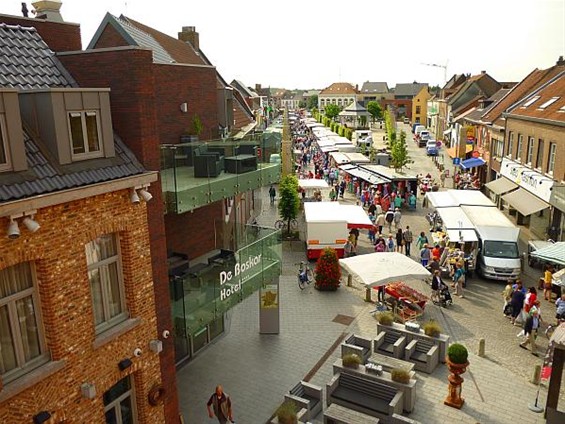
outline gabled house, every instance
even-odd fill
[[[446,136],[450,135],[451,130],[450,129],[452,118],[449,114],[449,108],[448,103],[452,94],[456,92],[465,82],[471,75],[459,74],[454,74],[446,83],[440,92],[440,96],[437,100],[437,126],[433,129],[437,139],[449,140]]]
[[[120,415],[134,422],[165,422],[164,395],[175,397],[175,382],[166,380],[161,370],[162,356],[173,351],[172,339],[166,340],[157,328],[147,209],[158,173],[147,171],[115,132],[111,112],[110,90],[105,87],[83,87],[76,83],[35,28],[36,19],[0,16],[0,57],[2,61],[0,77],[0,304],[0,423],[44,422],[104,422],[107,416]],[[38,20],[44,31],[60,28],[63,33],[68,29],[64,22],[48,25]]]
[[[318,98],[318,110],[324,110],[325,106],[329,104],[335,104],[342,109],[346,107],[357,100],[358,91],[358,87],[348,83],[341,82],[337,83],[334,83],[320,91]]]
[[[391,108],[397,117],[407,117],[412,123],[413,119],[413,99],[420,94],[420,103],[425,98],[424,104],[419,104],[421,114],[419,117],[423,123],[426,117],[425,111],[427,108],[427,99],[425,92],[429,95],[428,90],[428,84],[415,82],[413,83],[404,83],[396,85],[393,91],[393,98],[388,98],[381,101],[383,109]]]
[[[371,101],[378,101],[385,100],[389,94],[389,90],[387,82],[373,82],[365,81],[362,86],[359,93],[358,99],[362,106],[367,107],[367,104]]]

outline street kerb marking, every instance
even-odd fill
[[[304,381],[309,382],[311,379],[319,370],[326,361],[346,337],[348,333],[343,331],[342,333],[335,341],[332,345],[324,354],[320,359],[314,366],[306,375],[303,380]]]

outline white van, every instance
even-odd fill
[[[353,143],[356,145],[360,144],[360,142],[369,137],[372,135],[372,131],[368,130],[355,130],[353,134],[352,139]]]
[[[419,125],[415,127],[414,134],[416,137],[420,135],[418,134],[422,131],[426,130],[426,127],[423,125]]]

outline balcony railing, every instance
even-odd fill
[[[161,146],[161,179],[167,213],[183,213],[220,200],[279,181],[280,177],[280,139],[276,134],[264,133],[259,140],[246,139],[238,141],[216,141],[181,143]]]
[[[245,226],[238,229],[236,245],[241,247],[234,252],[224,251],[216,258],[194,265],[186,271],[184,275],[171,282],[173,295],[172,303],[174,326],[178,335],[192,336],[219,318],[227,311],[281,274],[282,254],[282,247],[280,230],[256,227]]]

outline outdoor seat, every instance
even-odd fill
[[[427,373],[431,374],[437,366],[439,362],[439,347],[431,341],[423,339],[414,339],[405,347],[405,360],[414,363],[416,369]]]
[[[401,332],[395,331],[383,331],[379,333],[374,341],[374,352],[383,354],[397,358],[404,358],[404,349],[406,345],[406,339]]]
[[[356,354],[362,359],[362,363],[366,363],[368,359],[372,353],[372,342],[370,339],[362,337],[352,334],[341,344],[341,353],[342,357],[347,354]]]
[[[198,178],[215,177],[219,176],[224,169],[224,156],[217,152],[208,151],[207,145],[202,145],[194,150],[193,162],[194,168],[194,176]]]
[[[315,418],[322,410],[322,388],[301,380],[297,385],[292,388],[285,396],[285,400],[290,400],[296,403],[299,408],[304,408],[308,411],[305,418],[308,420]]]

